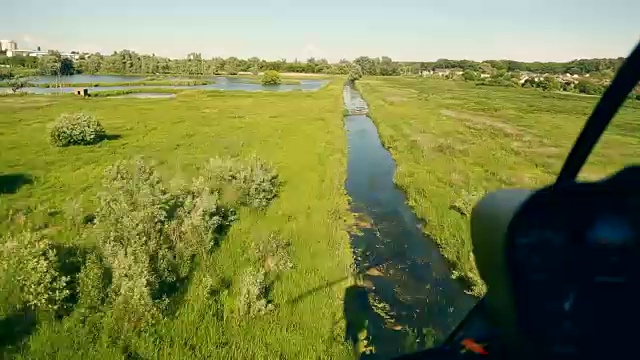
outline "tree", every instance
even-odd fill
[[[362,56],[355,59],[354,63],[358,65],[361,71],[362,75],[375,75],[377,74],[376,63],[374,60],[366,56]]]
[[[561,83],[555,78],[551,76],[547,76],[537,83],[537,86],[545,91],[557,91],[561,90]]]
[[[398,75],[398,64],[393,62],[393,61],[390,57],[383,56],[380,60],[379,62],[377,74],[380,75],[385,76]]]
[[[481,73],[490,75],[491,76],[492,76],[497,72],[495,68],[490,64],[486,62],[482,62],[484,63],[479,64],[479,68]]]
[[[480,79],[480,75],[477,73],[471,70],[465,70],[462,75],[464,80],[467,81],[476,81]]]
[[[26,86],[27,82],[26,79],[19,77],[15,77],[9,81],[9,84],[13,93],[15,93],[19,91]]]
[[[575,87],[579,93],[587,94],[592,95],[601,95],[604,90],[604,89],[601,85],[597,84],[592,81],[586,79],[582,79],[580,80],[579,80]]]
[[[75,73],[75,65],[73,61],[69,58],[60,58],[60,63],[59,67],[60,75],[71,75]]]
[[[268,70],[263,74],[262,79],[262,84],[265,85],[279,85],[281,82],[280,73],[274,70]]]
[[[229,75],[234,75],[238,74],[239,70],[239,62],[238,58],[234,57],[230,57],[225,60],[225,62],[224,71]]]
[[[522,84],[522,87],[526,88],[530,88],[537,87],[537,83],[535,79],[531,77],[527,77]]]
[[[354,82],[362,78],[363,74],[362,68],[357,64],[353,64],[349,72],[348,76],[348,80]]]
[[[259,73],[260,67],[260,59],[257,57],[252,57],[247,60],[248,64],[248,70],[254,74],[255,75],[257,75]]]

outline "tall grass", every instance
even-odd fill
[[[74,310],[58,315],[36,309],[37,316],[0,306],[0,329],[17,329],[0,349],[4,357],[37,359],[138,358],[347,358],[351,352],[344,340],[343,297],[347,284],[336,280],[348,278],[352,260],[345,223],[349,217],[345,192],[346,144],[341,111],[341,85],[336,82],[314,93],[251,93],[189,92],[168,103],[94,98],[84,102],[72,97],[33,96],[0,98],[0,181],[18,178],[32,179],[6,187],[12,191],[0,194],[0,230],[3,238],[26,227],[47,237],[56,247],[56,259],[79,259],[55,271],[68,278],[70,295],[61,300]],[[114,138],[89,147],[51,148],[46,136],[47,123],[61,113],[81,110],[95,115]],[[132,177],[145,180],[145,201],[133,201],[134,183],[120,181],[120,174],[137,172],[128,162],[106,174],[116,189],[103,188],[104,168],[138,156],[157,161],[152,173]],[[277,177],[250,161],[234,168],[239,170],[225,186],[211,185],[206,164],[216,156],[227,159],[251,159],[256,156],[277,172]],[[216,215],[235,202],[235,220],[223,231],[218,231]],[[191,234],[178,239],[212,239],[207,242],[174,242],[175,234]],[[277,189],[277,195],[253,196],[255,189]],[[138,232],[136,225],[156,224],[160,230]],[[242,199],[244,194],[264,200],[255,204]],[[143,249],[136,240],[144,236],[147,240]],[[127,244],[127,252],[118,251],[118,244]],[[254,180],[260,186],[245,186]]]
[[[547,93],[529,89],[513,89],[494,87],[479,87],[462,82],[399,78],[369,78],[360,81],[359,86],[369,104],[372,119],[376,123],[383,142],[390,150],[397,164],[395,181],[406,193],[410,204],[419,217],[426,220],[425,231],[434,237],[446,258],[452,263],[456,275],[468,279],[476,295],[485,291],[471,256],[472,248],[469,236],[469,211],[476,200],[486,192],[506,187],[536,188],[551,183],[558,172],[565,157],[588,115],[598,99],[567,94]],[[614,121],[582,173],[583,179],[597,179],[613,172],[627,162],[632,161],[640,151],[640,126],[636,120],[640,115],[640,105],[635,102],[628,102]]]

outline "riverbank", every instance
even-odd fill
[[[442,253],[453,266],[454,274],[471,282],[474,294],[481,294],[484,290],[471,254],[472,247],[469,235],[469,213],[476,200],[486,192],[505,187],[539,187],[552,182],[589,113],[598,99],[517,88],[479,87],[470,83],[413,78],[365,78],[357,83],[370,107],[370,114],[377,127],[384,145],[390,150],[397,165],[394,181],[407,193],[408,202],[418,216],[425,221],[424,231],[437,242]],[[640,150],[640,128],[636,120],[640,115],[640,104],[628,101],[612,124],[582,173],[583,178],[596,179],[613,172],[625,163],[632,161]]]
[[[176,308],[146,330],[126,334],[109,332],[110,305],[91,310],[75,311],[58,319],[43,313],[19,342],[11,342],[0,350],[1,356],[18,355],[24,358],[119,359],[128,356],[169,359],[200,358],[318,358],[347,359],[353,356],[345,341],[344,299],[352,268],[352,254],[346,229],[351,217],[344,188],[346,177],[346,140],[342,118],[342,83],[333,82],[316,92],[306,93],[187,91],[170,100],[114,99],[93,98],[85,100],[64,96],[25,96],[0,98],[0,143],[4,144],[0,158],[0,174],[29,179],[0,194],[0,231],[3,237],[10,231],[18,231],[22,223],[29,223],[57,244],[73,245],[83,249],[91,245],[91,223],[83,223],[83,216],[92,213],[99,204],[96,195],[100,191],[104,169],[117,161],[141,155],[154,162],[165,183],[177,186],[197,175],[206,161],[214,156],[246,158],[256,154],[275,167],[282,185],[278,196],[265,211],[241,209],[237,219],[212,253],[199,259],[188,282],[170,301]],[[283,239],[293,267],[268,286],[266,314],[239,315],[238,308],[243,302],[244,275],[249,268],[265,267],[255,249],[265,246],[272,232]],[[47,127],[60,113],[83,111],[96,116],[111,137],[98,145],[62,148],[52,147],[47,140]],[[0,319],[11,315],[0,302]]]

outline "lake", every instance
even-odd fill
[[[78,74],[73,75],[59,77],[61,83],[67,84],[82,83],[108,83],[129,82],[140,81],[148,76],[120,75],[98,75]],[[38,76],[29,82],[37,84],[50,83],[56,83],[56,76]]]
[[[328,80],[311,79],[305,80],[299,80],[300,84],[263,85],[258,83],[250,82],[250,79],[218,76],[215,77],[203,78],[209,80],[216,80],[214,84],[188,86],[180,85],[175,86],[171,85],[149,85],[119,86],[109,86],[108,83],[112,83],[126,81],[137,81],[142,79],[143,77],[111,75],[74,75],[70,76],[61,77],[61,82],[69,84],[76,83],[97,83],[101,82],[108,85],[107,86],[87,87],[90,93],[95,92],[113,90],[142,89],[158,88],[171,89],[223,90],[236,91],[291,91],[295,90],[308,91],[316,91],[328,83]],[[27,87],[21,91],[36,94],[73,93],[76,88],[72,87],[53,88]],[[55,80],[55,77],[43,76],[33,83],[47,83]],[[9,92],[9,88],[0,88],[0,92]]]

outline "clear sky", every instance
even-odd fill
[[[352,59],[360,55],[389,56],[396,60],[434,60],[440,58],[481,60],[506,58],[519,60],[561,61],[579,58],[625,56],[640,38],[640,0],[365,0],[105,0],[3,0],[0,4],[0,39],[14,39],[21,48],[36,48],[110,53],[114,50],[126,49],[172,57],[182,57],[190,52],[201,52],[205,57],[223,56],[300,59],[324,57],[333,61],[342,58]]]

